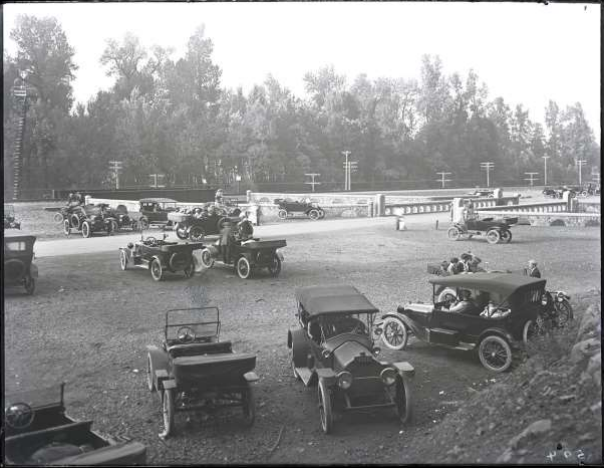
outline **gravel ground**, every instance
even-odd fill
[[[337,282],[354,283],[383,312],[395,310],[397,304],[412,300],[428,300],[431,293],[426,266],[470,249],[494,268],[518,269],[530,256],[537,259],[550,289],[563,288],[572,295],[601,285],[599,229],[516,227],[512,244],[491,246],[483,240],[449,242],[444,229],[435,230],[432,217],[414,217],[408,231],[394,231],[394,222],[325,233],[292,234],[302,222],[292,224],[283,271],[277,279],[262,275],[243,282],[228,268],[217,266],[188,280],[177,274],[158,284],[152,281],[148,272],[141,270],[121,272],[116,251],[37,259],[40,275],[37,292],[32,298],[12,290],[5,298],[5,390],[40,388],[65,380],[68,412],[77,419],[93,418],[95,428],[110,435],[125,435],[147,444],[149,464],[252,463],[403,463],[417,459],[417,446],[443,419],[476,391],[491,384],[492,375],[485,370],[472,353],[454,352],[413,341],[405,352],[390,352],[383,347],[386,359],[409,361],[416,369],[414,406],[415,422],[400,428],[391,412],[345,417],[337,421],[334,435],[325,436],[320,432],[315,389],[306,388],[291,376],[286,345],[287,329],[295,326],[293,289],[299,286]],[[156,436],[161,428],[160,403],[146,390],[145,374],[146,344],[160,344],[165,309],[210,304],[221,308],[222,338],[232,340],[235,351],[257,353],[257,372],[261,379],[256,385],[257,419],[252,429],[242,429],[238,415],[223,415],[186,426],[183,417],[177,415],[178,435],[164,442]],[[424,454],[423,462],[431,462],[431,453]],[[272,451],[282,428],[279,446]]]

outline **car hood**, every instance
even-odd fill
[[[371,350],[371,341],[365,336],[353,334],[343,334],[332,338],[325,343],[325,348],[331,351],[333,350],[334,366],[337,370],[346,369],[357,358],[364,360],[374,360]]]

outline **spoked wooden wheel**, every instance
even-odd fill
[[[491,244],[497,244],[501,240],[501,236],[499,231],[494,229],[490,229],[486,234],[487,242]]]
[[[203,239],[205,234],[203,229],[199,226],[194,226],[189,230],[189,235],[191,240],[196,242],[204,240]]]
[[[282,220],[284,220],[286,219],[288,214],[286,210],[282,209],[281,208],[278,212],[278,218]]]
[[[160,435],[161,438],[166,438],[173,434],[174,430],[174,415],[175,411],[174,396],[174,389],[166,389],[163,391],[162,404],[162,413],[163,417],[164,431]]]
[[[512,232],[509,230],[502,230],[501,233],[501,238],[502,242],[509,243],[511,242],[512,238]]]
[[[396,350],[401,350],[407,345],[408,339],[408,330],[403,321],[393,317],[387,317],[382,324],[382,340],[388,348]]]
[[[54,222],[58,223],[62,223],[64,219],[64,217],[62,213],[58,212],[59,213],[55,213],[53,217]]]
[[[211,252],[207,249],[203,249],[201,253],[201,261],[202,265],[206,268],[211,268],[214,264],[214,260],[212,257]]]
[[[153,364],[151,356],[151,354],[148,354],[147,359],[147,382],[150,393],[155,391],[154,372]]]
[[[401,423],[406,424],[410,423],[413,417],[412,404],[412,397],[411,384],[408,378],[399,376],[397,376],[395,384],[393,385],[394,401],[396,405],[395,410],[398,417]]]
[[[238,276],[242,279],[247,279],[250,277],[252,269],[249,260],[245,257],[240,257],[237,262],[236,264],[236,268]]]
[[[329,434],[333,428],[333,416],[332,407],[331,390],[327,386],[324,380],[320,379],[318,387],[319,408],[321,428],[325,434]]]
[[[565,327],[569,322],[573,320],[573,313],[572,308],[568,301],[565,299],[562,301],[555,300],[554,305],[556,312],[556,323],[559,328]]]
[[[63,231],[66,236],[69,236],[71,232],[71,228],[70,221],[67,219],[65,219],[63,223]]]
[[[89,222],[88,221],[84,221],[81,226],[81,232],[83,237],[85,238],[89,238],[91,235],[91,227]]]
[[[126,270],[128,267],[128,262],[126,254],[123,250],[120,250],[120,266],[122,270]]]
[[[163,269],[161,263],[158,259],[154,259],[151,264],[150,266],[150,270],[152,278],[156,281],[161,281],[162,279],[163,273]]]
[[[512,360],[512,351],[507,341],[500,337],[495,335],[489,335],[481,341],[478,352],[480,360],[484,367],[491,371],[499,373],[507,370],[511,366]]]
[[[451,240],[452,240],[456,241],[460,239],[461,234],[460,230],[456,227],[452,227],[448,229],[447,233],[447,237]]]
[[[24,279],[24,284],[25,290],[28,295],[33,295],[33,294],[35,290],[35,285],[36,283],[34,277],[33,277],[29,274],[27,274]]]
[[[320,218],[320,214],[318,210],[314,209],[311,209],[308,214],[310,219],[315,220],[319,219]]]

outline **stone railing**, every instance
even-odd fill
[[[600,202],[589,202],[579,201],[577,207],[577,212],[584,213],[601,213]]]
[[[417,202],[395,203],[390,203],[390,197],[387,196],[384,213],[387,216],[401,216],[405,215],[429,213],[447,212],[451,210],[451,200],[426,200]],[[513,197],[491,198],[476,198],[472,199],[475,209],[499,209],[505,206],[518,206],[519,196],[511,196]]]
[[[600,226],[600,213],[573,213],[564,211],[560,212],[551,211],[547,212],[529,211],[519,208],[512,210],[477,210],[476,213],[480,215],[514,216],[525,219],[533,226],[566,226],[579,227]]]
[[[504,207],[500,206],[495,206],[477,207],[481,210],[486,212],[495,211],[511,211],[525,213],[533,213],[568,212],[568,203],[561,201],[559,202],[547,202],[507,206]]]

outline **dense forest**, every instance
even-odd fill
[[[165,174],[166,185],[175,186],[209,185],[233,188],[237,176],[241,176],[240,188],[285,188],[303,186],[306,173],[320,173],[321,189],[344,188],[342,151],[348,150],[359,168],[352,176],[353,188],[393,189],[439,187],[437,172],[450,172],[451,185],[467,187],[486,184],[480,162],[494,162],[490,185],[526,185],[525,172],[539,172],[537,184],[541,184],[546,155],[549,183],[577,183],[577,160],[584,160],[583,175],[589,181],[592,168],[599,172],[600,150],[580,103],[562,109],[552,100],[544,110],[544,125],[532,120],[523,105],[510,106],[503,97],[490,98],[487,87],[475,73],[444,75],[440,56],[423,56],[419,81],[402,78],[369,78],[363,73],[351,81],[329,66],[304,75],[306,98],[297,97],[270,75],[247,92],[222,88],[220,66],[212,61],[213,44],[201,25],[189,38],[184,56],[174,60],[172,51],[161,47],[144,48],[134,35],[109,40],[98,64],[115,80],[111,90],[99,92],[86,103],[74,103],[72,85],[78,65],[74,62],[74,49],[57,19],[21,15],[10,35],[18,47],[14,57],[4,52],[4,188],[12,186],[12,156],[19,123],[20,102],[13,89],[24,80],[28,94],[22,162],[22,190],[114,187],[108,161],[122,161],[121,186],[147,186],[150,174]]]

